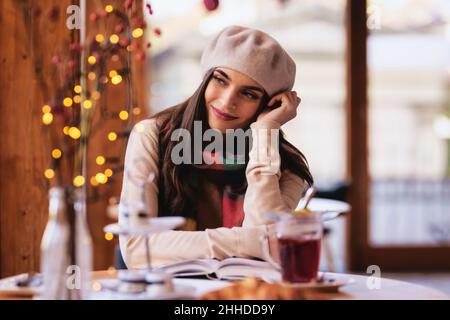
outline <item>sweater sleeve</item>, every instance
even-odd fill
[[[254,226],[271,223],[264,218],[264,213],[282,213],[294,211],[301,197],[305,191],[306,185],[305,181],[288,170],[284,170],[281,175],[280,168],[281,159],[280,157],[278,141],[280,124],[274,121],[256,121],[250,125],[252,132],[252,145],[249,156],[249,162],[246,170],[246,174],[248,185],[244,200],[244,219],[243,226]]]
[[[266,225],[244,227],[207,229],[203,231],[169,231],[152,235],[147,239],[142,236],[119,236],[119,243],[124,260],[129,268],[135,268],[146,267],[146,240],[150,247],[150,256],[153,266],[169,263],[185,259],[213,258],[222,259],[234,256],[263,258],[259,239],[266,231]],[[159,178],[158,167],[158,127],[155,119],[148,119],[142,121],[135,126],[130,135],[125,156],[124,175],[120,200],[119,212],[123,211],[125,205],[129,205],[138,202],[144,197],[150,215],[154,217],[158,216],[158,187],[157,182]],[[140,186],[153,171],[155,179],[142,190]],[[119,224],[123,215],[119,213]]]

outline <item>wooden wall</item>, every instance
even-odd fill
[[[1,0],[0,5],[0,59],[1,63],[0,76],[0,182],[0,277],[39,269],[40,243],[48,212],[48,203],[43,172],[49,164],[50,148],[47,137],[41,127],[42,106],[47,103],[54,92],[54,85],[50,77],[51,58],[56,54],[68,54],[69,44],[78,37],[78,32],[66,28],[66,7],[78,1],[64,0]],[[100,201],[88,206],[88,214],[95,247],[94,262],[95,269],[105,269],[113,264],[113,253],[114,241],[106,242],[102,230],[105,224],[111,222],[106,216],[106,201]],[[123,156],[122,151],[126,143],[125,139],[120,140],[113,147],[105,143],[104,130],[118,130],[123,124],[118,119],[108,124],[108,129],[100,129],[97,134],[90,142],[89,152],[100,152],[107,156]],[[138,104],[145,112],[146,90],[144,63],[134,63],[134,93]],[[107,93],[106,103],[123,107],[124,91],[119,89]],[[121,175],[117,175],[107,191],[112,195],[119,196],[121,185]],[[87,1],[90,10],[92,6],[104,7],[105,4],[121,4],[122,0],[106,1]],[[87,170],[95,165],[94,158],[90,157]]]

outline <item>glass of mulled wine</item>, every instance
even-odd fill
[[[265,240],[267,244],[267,237],[273,236],[277,238],[279,257],[279,263],[276,263],[270,256],[268,248],[264,246],[265,248],[264,252],[266,260],[270,262],[277,269],[281,272],[283,281],[291,283],[298,283],[311,282],[317,280],[319,267],[323,227],[322,220],[312,212],[307,215],[292,215],[287,218],[282,219],[275,224],[275,231],[273,235],[266,235]]]

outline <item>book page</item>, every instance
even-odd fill
[[[279,281],[281,280],[281,276],[280,272],[274,269],[268,262],[259,260],[240,258],[230,258],[220,261],[216,275],[218,279],[229,280],[237,280],[252,276],[260,278],[265,281],[270,283]]]
[[[191,260],[185,260],[173,263],[160,266],[154,269],[157,271],[163,271],[171,274],[175,276],[193,276],[206,275],[214,273],[218,266],[220,261],[213,259],[193,259]]]

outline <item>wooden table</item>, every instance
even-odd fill
[[[385,279],[381,278],[379,289],[369,289],[367,284],[369,277],[365,276],[341,273],[326,273],[330,277],[340,280],[350,281],[351,283],[342,287],[336,292],[324,292],[316,293],[314,297],[321,300],[398,300],[450,300],[450,296],[437,290],[424,286],[396,280]],[[196,295],[200,295],[209,291],[221,288],[232,284],[226,281],[195,279],[174,279],[177,283],[194,287],[196,291]],[[93,272],[93,282],[103,279],[108,279],[115,278],[118,273],[114,270],[98,271]],[[0,289],[0,299],[9,299],[13,298],[22,299],[30,299],[30,296],[14,297],[2,295]],[[6,281],[11,278],[1,279],[0,282]]]

